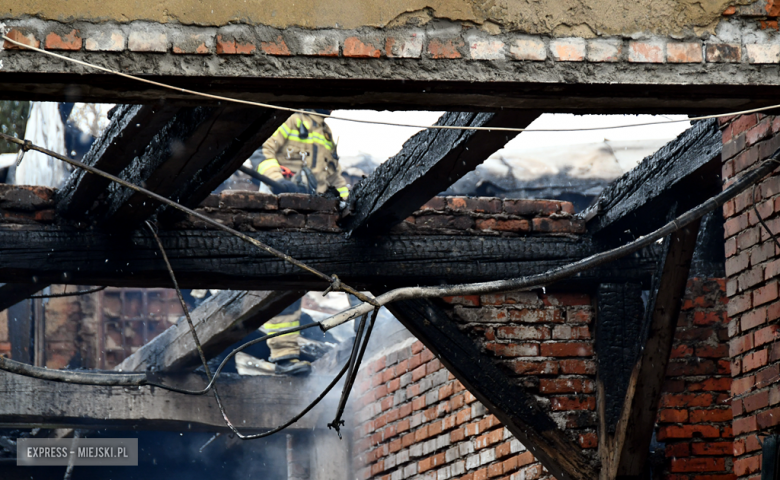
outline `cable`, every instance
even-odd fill
[[[32,295],[27,298],[58,298],[76,296],[84,295],[98,292],[103,290],[107,288],[106,286],[101,286],[96,288],[85,290],[78,291],[74,292],[65,292],[57,294],[37,295]]]
[[[18,42],[2,34],[3,39],[15,45],[73,63],[140,82],[179,92],[216,100],[253,106],[294,113],[302,113],[323,118],[359,123],[422,129],[488,131],[521,132],[565,132],[610,130],[635,127],[676,123],[719,118],[730,116],[750,114],[780,108],[780,104],[746,110],[726,113],[694,117],[677,120],[670,120],[604,127],[591,127],[560,129],[534,129],[503,127],[475,127],[440,125],[430,125],[408,124],[383,121],[354,119],[311,112],[305,110],[227,97],[200,92],[142,78],[58,54]]]
[[[359,352],[356,356],[354,347],[350,360],[350,366],[348,375],[344,385],[336,415],[333,421],[327,425],[329,429],[333,428],[341,439],[342,437],[340,429],[345,423],[342,417],[359,369],[375,323],[380,308],[375,308],[371,317],[370,323],[368,324],[365,335],[359,343],[358,341],[361,337],[367,314],[363,315],[354,346],[360,346]]]

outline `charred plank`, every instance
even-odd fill
[[[250,235],[322,271],[335,275],[354,286],[396,286],[486,281],[540,273],[596,253],[597,246],[587,238],[576,239],[565,237],[485,237],[434,235],[389,235],[374,239],[345,237],[342,233],[283,232],[255,232]],[[0,228],[0,281],[21,281],[36,275],[41,281],[58,282],[66,272],[73,283],[91,285],[170,287],[170,279],[153,238],[144,229],[127,234],[110,234],[98,229],[73,230],[62,227],[10,226]],[[326,287],[322,281],[224,232],[212,230],[162,230],[160,236],[182,288],[213,288],[243,290],[321,289]],[[595,277],[605,281],[643,281],[654,269],[655,255],[651,252],[637,254],[573,278],[573,282],[591,282]]]
[[[113,428],[184,431],[228,431],[212,395],[191,396],[171,392],[153,387],[104,387],[59,383],[0,372],[0,426],[7,428],[87,428],[92,429]],[[254,431],[268,430],[284,423],[295,415],[320,393],[317,386],[330,380],[325,378],[323,382],[313,381],[309,378],[256,376],[250,377],[223,373],[218,382],[220,395],[232,420],[243,429]],[[289,428],[296,430],[324,428],[329,418],[324,412],[332,410],[334,398],[328,397],[310,413]],[[195,374],[158,376],[161,383],[192,389],[201,389],[207,382],[205,375]]]
[[[152,140],[181,108],[157,103],[146,105],[121,105],[115,110],[107,127],[82,160],[86,164],[115,175],[120,173],[138,156],[142,154]],[[88,218],[91,210],[96,207],[97,200],[108,188],[111,181],[78,169],[71,174],[57,194],[56,198],[57,212],[64,217],[79,219]]]
[[[303,295],[303,291],[223,291],[208,299],[190,314],[207,360],[211,358],[261,326]],[[123,361],[116,369],[123,371],[136,371],[151,370],[160,372],[185,370],[200,365],[200,360],[186,319],[182,317],[176,324],[170,327]]]
[[[460,130],[442,130],[430,129],[419,133],[406,142],[401,152],[378,167],[372,175],[359,183],[350,196],[350,208],[352,215],[344,219],[344,226],[356,234],[374,234],[383,232],[400,222],[437,194],[445,190],[462,176],[471,171],[515,136],[518,132]],[[436,125],[482,127],[500,126],[524,128],[539,116],[536,112],[501,112],[495,113],[466,113],[448,112],[441,117]]]
[[[590,233],[615,243],[622,243],[654,230],[666,222],[666,214],[675,203],[682,212],[721,192],[722,187],[720,182],[722,138],[716,119],[697,122],[673,141],[642,161],[638,166],[615,181],[602,192],[594,206],[581,214],[588,220],[587,226]]]
[[[417,299],[398,302],[388,305],[389,310],[424,344],[437,355],[449,371],[513,433],[556,478],[563,480],[591,480],[597,477],[597,471],[578,446],[571,442],[542,408],[534,396],[521,387],[512,383],[487,356],[483,354],[469,337],[458,329],[456,325],[438,305],[427,299]]]
[[[661,273],[657,280],[657,292],[648,309],[648,321],[647,330],[644,334],[644,344],[629,380],[621,415],[616,427],[614,436],[600,435],[599,449],[604,470],[603,478],[610,480],[617,478],[639,478],[645,469],[667,366],[672,349],[675,332],[696,243],[700,222],[696,221],[671,235],[668,241],[668,251],[662,265]]]

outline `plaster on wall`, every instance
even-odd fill
[[[0,18],[19,18],[32,16],[47,20],[70,22],[79,20],[127,22],[137,20],[207,26],[222,26],[231,23],[263,24],[275,27],[334,28],[383,27],[425,23],[436,18],[481,25],[493,34],[496,29],[560,36],[632,35],[646,33],[681,36],[714,31],[723,11],[735,0],[492,0],[485,2],[474,0],[388,0],[380,2],[365,0],[346,2],[339,0],[300,0],[284,2],[273,0],[134,0],[123,2],[107,2],[103,0],[82,0],[75,9],[74,2],[54,2],[50,0],[0,0]]]

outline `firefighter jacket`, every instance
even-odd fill
[[[317,184],[316,193],[323,193],[331,186],[335,187],[343,200],[348,197],[349,191],[345,180],[342,176],[334,141],[330,130],[321,117],[314,115],[295,113],[287,119],[263,145],[262,150],[265,159],[257,166],[257,172],[274,180],[284,179],[280,166],[285,167],[297,174],[301,171],[305,162],[312,172]]]

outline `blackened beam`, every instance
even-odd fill
[[[153,139],[181,108],[170,105],[157,103],[146,105],[120,105],[116,107],[106,128],[82,159],[84,163],[115,175],[123,171],[135,157],[142,155],[147,147]],[[90,211],[97,207],[96,203],[109,186],[110,180],[77,169],[67,179],[57,194],[56,201],[58,213],[63,216],[73,218],[88,218]]]
[[[119,172],[117,176],[188,206],[196,206],[238,168],[275,130],[288,116],[280,112],[242,105],[179,108],[172,112],[166,108],[164,114],[170,117],[167,122],[149,119],[146,124],[134,120],[133,111],[139,116],[149,107],[123,108],[114,118],[109,132],[122,137],[136,133],[139,140],[128,142],[118,153],[121,157],[112,160],[112,169]],[[134,228],[156,211],[160,205],[143,195],[115,184],[98,184],[84,180],[92,174],[86,174],[80,182],[76,178],[70,183],[74,186],[62,190],[58,207],[61,211],[123,230]],[[99,163],[111,150],[97,145],[90,160]],[[87,211],[82,207],[86,206],[94,209]]]
[[[78,385],[54,382],[0,372],[0,428],[77,428],[100,429],[106,428],[187,431],[228,431],[217,405],[212,395],[190,396],[150,387],[113,387]],[[242,430],[257,431],[268,430],[286,422],[298,413],[316,397],[332,378],[315,376],[305,378],[266,376],[239,376],[235,374],[222,374],[218,382],[220,396],[232,422]],[[329,397],[290,428],[296,430],[308,430],[325,427],[335,406],[336,398]],[[164,383],[191,389],[201,389],[207,382],[204,375],[194,373],[179,375],[160,375],[160,380]]]
[[[516,136],[518,132],[461,130],[446,130],[428,129],[417,134],[405,143],[401,152],[382,164],[368,177],[357,184],[350,196],[350,215],[343,220],[343,225],[357,235],[376,234],[384,232],[402,221],[427,201],[450,186],[463,176],[474,169]],[[482,127],[501,126],[506,127],[525,128],[538,117],[539,112],[502,111],[495,113],[469,113],[447,112],[437,121],[436,125]]]
[[[684,211],[719,193],[723,189],[720,181],[722,138],[716,119],[696,122],[678,137],[641,162],[638,166],[611,183],[600,195],[594,205],[581,214],[588,220],[587,224],[588,232],[615,243],[621,243],[645,234],[663,225],[667,220],[666,214],[676,204],[679,211]]]
[[[503,279],[540,273],[596,253],[598,248],[587,238],[422,235],[387,235],[376,239],[346,238],[342,233],[284,232],[253,232],[248,234],[269,245],[360,288],[394,286],[449,284]],[[65,273],[76,284],[170,288],[170,278],[153,237],[143,229],[124,235],[106,233],[98,229],[75,230],[55,227],[23,226],[0,226],[0,281],[11,282],[27,281],[35,275],[42,282],[59,282]],[[212,288],[242,290],[324,289],[328,287],[321,280],[226,233],[214,230],[163,230],[159,234],[182,288]],[[574,282],[611,281],[641,281],[654,271],[655,254],[651,251],[636,254],[573,278]]]
[[[424,344],[436,355],[450,372],[494,415],[498,418],[523,445],[559,480],[595,480],[599,474],[589,459],[583,455],[580,447],[568,439],[564,433],[541,407],[535,397],[502,373],[489,357],[483,354],[469,337],[458,329],[456,325],[436,303],[427,299],[418,299],[397,302],[388,305],[389,310]]]
[[[190,313],[205,355],[209,359],[220,353],[226,348],[254,331],[267,321],[275,316],[303,295],[303,291],[226,291],[213,295]],[[139,371],[150,370],[162,372],[170,372],[181,371],[199,366],[200,360],[186,319],[182,316],[176,324],[170,327],[123,361],[116,369],[123,371]]]
[[[647,459],[666,371],[673,344],[674,336],[695,248],[700,221],[696,221],[671,235],[668,250],[657,285],[658,289],[656,296],[651,304],[650,321],[643,347],[630,377],[620,418],[617,424],[614,437],[608,436],[600,437],[599,449],[602,462],[601,480],[638,478],[647,470],[645,466]]]
[[[50,284],[32,283],[7,283],[3,284],[0,284],[0,312],[26,299],[30,296],[46,288]]]

